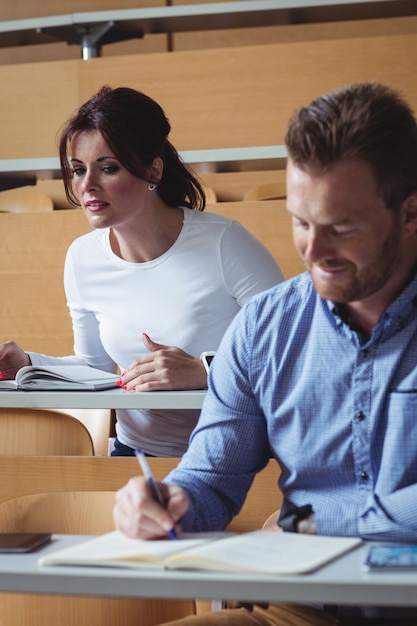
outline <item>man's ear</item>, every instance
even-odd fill
[[[403,220],[402,220],[405,231],[411,234],[417,234],[417,191],[415,191],[406,198],[401,207],[401,211],[403,216]]]

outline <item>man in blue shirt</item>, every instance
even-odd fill
[[[391,89],[373,82],[344,87],[317,99],[294,114],[287,129],[287,207],[293,223],[294,243],[308,271],[252,299],[232,322],[212,363],[206,402],[185,456],[161,486],[167,510],[153,502],[143,478],[135,478],[118,493],[115,509],[115,525],[129,536],[158,537],[179,523],[184,530],[212,530],[224,528],[239,511],[255,475],[267,464],[271,451],[282,471],[279,483],[284,499],[280,520],[293,508],[311,503],[314,513],[294,525],[299,532],[363,537],[371,540],[416,541],[417,529],[417,123],[407,103]],[[404,619],[395,611],[383,610],[376,619],[357,607],[311,607],[281,604],[262,607],[229,609],[204,616],[187,618],[183,625],[290,626],[353,624],[417,624],[417,611]]]

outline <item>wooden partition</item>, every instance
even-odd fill
[[[67,248],[74,239],[91,230],[82,210],[74,209],[38,214],[0,214],[0,227],[3,242],[0,248],[0,291],[3,295],[0,307],[0,342],[13,339],[24,349],[60,356],[73,353],[73,340],[70,318],[66,303],[63,285],[63,268]],[[276,259],[287,278],[303,271],[303,266],[292,244],[290,219],[285,209],[285,200],[238,202],[210,204],[207,210],[225,215],[239,221],[267,247]]]
[[[172,142],[181,150],[282,144],[288,119],[295,107],[308,103],[312,98],[346,83],[368,80],[378,80],[403,90],[412,105],[417,106],[417,84],[415,80],[415,59],[417,52],[417,34],[398,36],[376,37],[266,45],[148,55],[145,63],[136,57],[96,59],[79,65],[80,100],[84,101],[104,83],[108,82],[113,86],[126,84],[146,92],[162,104],[172,123]]]
[[[0,214],[0,230],[2,234],[2,244],[0,248],[0,292],[2,296],[0,307],[0,342],[13,339],[25,349],[60,356],[73,353],[73,344],[71,323],[66,303],[63,285],[63,270],[66,251],[70,243],[78,236],[89,230],[89,224],[80,209],[37,214]]]
[[[362,18],[366,15],[368,19],[352,19],[353,15],[361,11],[361,7],[339,8],[340,0],[335,0],[335,7],[329,6],[320,9],[324,15],[330,14],[332,21],[321,19],[317,22],[310,23],[311,9],[304,12],[301,21],[295,16],[285,15],[280,17],[277,24],[260,27],[235,28],[229,22],[226,28],[214,28],[209,30],[147,34],[141,39],[133,39],[102,46],[100,56],[111,56],[129,54],[144,54],[152,52],[175,51],[279,43],[284,43],[353,37],[369,37],[413,33],[417,33],[417,16],[407,14],[400,5],[397,9],[384,7],[384,3],[363,9]],[[229,2],[229,0],[89,0],[87,7],[84,0],[64,0],[58,4],[53,0],[44,0],[38,3],[31,0],[23,0],[14,3],[6,2],[0,4],[0,20],[19,20],[77,13],[116,10],[151,8],[156,7]],[[65,59],[76,59],[80,57],[79,46],[57,41],[57,43],[22,45],[0,48],[0,64],[10,64]],[[396,15],[388,18],[389,14]]]
[[[161,103],[172,124],[171,140],[179,150],[257,146],[282,144],[288,119],[294,108],[307,103],[314,97],[345,83],[368,80],[382,81],[402,90],[412,105],[417,108],[417,83],[415,79],[415,59],[417,52],[417,34],[289,43],[141,55],[130,55],[92,59],[88,61],[67,61],[0,66],[0,81],[8,86],[0,102],[2,140],[0,150],[0,158],[50,157],[56,155],[55,138],[57,130],[74,109],[105,84],[113,86],[127,85],[143,91]]]
[[[0,488],[0,503],[20,496],[39,493],[66,491],[115,491],[122,487],[131,477],[141,474],[136,459],[131,457],[48,457],[0,456],[0,474],[2,478],[2,484]],[[229,527],[236,532],[245,532],[260,527],[269,515],[281,505],[281,496],[277,484],[280,471],[275,461],[271,460],[266,468],[257,475],[242,509]],[[159,458],[150,458],[149,462],[156,478],[159,480],[165,477],[171,469],[177,465],[179,459]]]

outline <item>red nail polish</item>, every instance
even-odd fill
[[[7,372],[1,371],[0,374],[0,380],[5,379],[7,376]]]
[[[116,381],[116,385],[120,387],[122,385],[122,381],[123,380],[119,379]]]
[[[122,385],[122,389],[125,390],[127,390],[127,384],[123,384],[125,385]]]

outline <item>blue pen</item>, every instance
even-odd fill
[[[151,488],[154,499],[165,508],[165,503],[163,499],[162,495],[156,482],[150,467],[148,463],[145,455],[140,448],[135,449],[135,454],[137,458],[143,473]],[[168,533],[169,537],[172,539],[177,539],[176,533],[173,527]]]

